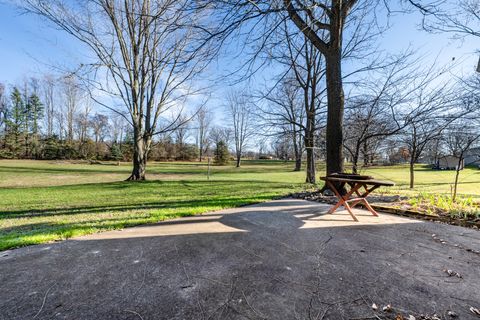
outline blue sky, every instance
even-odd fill
[[[21,14],[16,8],[0,0],[0,81],[12,84],[18,82],[27,75],[36,75],[49,70],[54,66],[71,66],[88,59],[86,50],[78,43],[69,36],[60,31],[56,30],[35,16]],[[420,20],[418,15],[411,14],[409,15],[398,15],[390,19],[391,27],[383,36],[380,42],[381,48],[393,54],[404,50],[408,47],[415,48],[422,55],[426,57],[425,62],[432,61],[440,54],[439,63],[446,63],[454,57],[462,62],[454,72],[459,73],[472,73],[478,60],[478,52],[480,45],[478,38],[466,38],[462,41],[456,40],[451,40],[452,34],[431,34],[418,30],[417,25]],[[220,60],[220,65],[218,69],[223,69],[221,65],[223,60]]]
[[[23,14],[16,8],[10,5],[0,1],[0,81],[12,84],[21,80],[24,76],[39,74],[46,71],[53,70],[53,66],[60,66],[73,63],[82,57],[80,53],[84,51],[82,46],[67,35],[60,31],[56,30],[37,17],[30,15]]]

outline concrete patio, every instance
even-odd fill
[[[419,319],[421,314],[450,320],[452,312],[460,319],[479,319],[469,308],[480,308],[480,231],[436,223],[426,222],[385,214],[375,217],[363,210],[354,210],[360,222],[355,223],[344,209],[327,216],[328,205],[300,200],[284,199],[251,206],[162,222],[158,224],[102,233],[61,242],[22,248],[0,253],[0,319],[394,319],[399,313],[407,319],[410,314]],[[390,311],[381,310],[386,305],[392,306]],[[372,304],[378,305],[378,310],[372,309]]]

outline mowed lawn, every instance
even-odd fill
[[[193,215],[216,210],[265,201],[310,187],[304,184],[305,172],[292,172],[293,164],[279,161],[244,161],[241,168],[212,166],[210,180],[207,180],[207,163],[148,163],[148,182],[124,182],[130,171],[130,164],[124,162],[119,166],[112,164],[92,165],[80,162],[52,161],[0,160],[0,250],[32,244],[64,239],[74,236],[156,222],[175,217]],[[435,171],[419,165],[416,171],[417,187],[414,193],[408,189],[408,166],[393,166],[372,168],[362,171],[378,178],[391,180],[397,183],[396,187],[379,191],[384,192],[408,194],[412,196],[419,192],[431,192],[449,194],[454,177],[454,171]],[[480,170],[470,168],[461,172],[459,194],[480,198]],[[319,176],[325,168],[320,164]]]
[[[381,192],[400,194],[410,196],[414,196],[420,193],[438,194],[450,196],[452,192],[455,178],[455,170],[433,170],[427,165],[419,165],[415,166],[415,185],[413,190],[409,188],[409,167],[406,165],[371,167],[361,172],[373,176],[378,179],[384,179],[394,181],[397,186],[390,188],[384,188]],[[471,197],[474,201],[480,202],[480,169],[473,167],[468,167],[460,172],[458,188],[458,194],[462,197]]]
[[[303,187],[304,172],[293,173],[291,164],[280,162],[247,162],[239,169],[232,166],[212,167],[210,180],[207,180],[207,165],[198,163],[148,163],[148,181],[140,182],[125,182],[131,169],[128,163],[117,166],[112,164],[96,165],[49,161],[1,160],[0,165],[0,250],[21,246],[63,239],[80,235],[148,223],[152,223],[175,217],[185,216],[264,201],[299,190]]]

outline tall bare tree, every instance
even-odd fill
[[[295,159],[295,164],[294,171],[301,171],[302,158],[304,146],[304,138],[306,134],[305,113],[305,101],[301,93],[301,88],[296,82],[295,78],[285,78],[275,90],[271,90],[266,94],[261,97],[266,100],[265,106],[260,106],[261,111],[258,116],[265,125],[267,130],[266,135],[270,136],[287,137],[291,140],[294,151]],[[315,172],[306,175],[309,181],[309,177],[315,179]],[[313,160],[311,157],[309,160]]]
[[[302,126],[304,139],[304,146],[306,150],[306,183],[316,183],[315,147],[317,146],[315,139],[320,128],[324,127],[324,121],[319,121],[321,116],[325,115],[323,100],[325,92],[324,78],[326,73],[325,66],[325,61],[320,51],[310,42],[301,36],[300,43],[296,41],[292,35],[287,32],[286,35],[287,49],[287,55],[290,59],[291,69],[295,79],[302,92],[302,102],[305,114],[305,120]]]
[[[253,118],[252,120],[253,111],[250,103],[246,98],[245,94],[237,92],[233,92],[229,94],[228,99],[227,111],[229,119],[233,129],[233,137],[235,145],[236,167],[240,167],[241,163],[241,158],[247,143],[254,133]]]
[[[448,82],[445,82],[436,87],[420,87],[415,93],[415,95],[410,104],[416,109],[408,124],[403,130],[403,142],[407,147],[409,155],[409,164],[410,178],[409,187],[414,189],[415,179],[415,172],[414,167],[429,146],[433,143],[441,138],[444,130],[453,122],[464,115],[466,111],[458,110],[454,110],[454,97]]]
[[[115,113],[111,115],[111,133],[112,143],[117,144],[121,144],[123,141],[125,134],[125,129],[126,125],[125,120],[123,117],[119,115]]]
[[[218,33],[223,32],[229,34],[234,33],[233,29],[243,25],[245,30],[244,37],[253,43],[258,42],[257,47],[273,46],[280,45],[288,40],[273,37],[275,30],[279,29],[285,22],[289,25],[288,29],[303,36],[304,41],[314,48],[323,61],[324,76],[326,83],[326,150],[327,174],[344,171],[343,141],[344,88],[343,79],[350,72],[342,73],[342,62],[346,56],[358,59],[366,59],[365,49],[371,49],[368,45],[381,31],[382,27],[375,20],[377,13],[377,8],[381,7],[382,1],[374,0],[308,0],[252,1],[224,0],[218,2],[217,10],[221,12],[219,22],[220,27]],[[262,56],[257,49],[254,53],[254,58],[263,57],[267,61],[272,58],[270,50],[264,50]],[[205,0],[201,3],[207,2],[213,6],[217,1]],[[256,70],[248,63],[249,70]]]
[[[54,0],[50,1],[36,0],[23,0],[26,9],[45,18],[83,43],[95,56],[96,62],[83,65],[82,69],[76,72],[84,79],[87,72],[94,91],[102,91],[109,94],[114,103],[107,102],[103,99],[95,99],[98,103],[123,116],[132,127],[134,144],[133,167],[129,180],[144,180],[148,155],[155,135],[173,130],[179,124],[177,115],[172,122],[161,121],[162,115],[173,111],[180,101],[193,93],[190,81],[202,67],[198,62],[199,48],[207,49],[199,43],[201,28],[194,28],[194,22],[206,16],[185,10],[190,3],[185,0],[146,0],[130,1],[108,0],[81,0],[72,1]]]
[[[328,110],[327,117],[326,139],[327,163],[327,174],[344,171],[343,140],[344,91],[343,86],[342,64],[344,29],[347,18],[357,1],[358,0],[308,1],[301,1],[283,0],[284,4],[291,20],[312,44],[325,57],[325,69],[327,96],[327,106]],[[308,18],[304,18],[299,12],[305,12]]]
[[[102,142],[103,142],[105,138],[108,134],[108,118],[107,116],[102,114],[96,113],[90,120],[90,125],[92,129],[93,134],[95,143]]]
[[[195,123],[197,131],[196,138],[199,155],[199,161],[202,161],[204,155],[208,152],[209,144],[209,133],[212,120],[212,116],[210,112],[204,106],[197,111],[195,118]]]
[[[55,82],[56,84],[55,78],[51,75],[45,75],[42,83],[43,89],[43,99],[45,106],[45,115],[46,133],[47,137],[52,137],[54,134],[54,128],[55,106]]]
[[[81,92],[79,84],[76,79],[72,76],[68,76],[64,78],[62,83],[63,99],[62,101],[64,106],[63,111],[65,112],[66,124],[67,125],[66,130],[66,139],[71,142],[74,138],[74,131],[75,119],[77,115],[77,112],[80,106]]]
[[[77,137],[80,142],[84,142],[87,140],[89,127],[92,123],[90,118],[90,114],[92,110],[92,107],[88,98],[83,104],[83,110],[82,110],[76,114],[75,119],[75,125],[77,133]]]
[[[453,192],[452,196],[452,200],[455,201],[456,199],[460,172],[465,164],[464,161],[466,152],[476,144],[480,141],[480,132],[478,129],[478,124],[471,123],[467,125],[468,124],[462,123],[464,124],[457,124],[453,125],[447,130],[446,135],[446,144],[448,149],[452,155],[456,157],[458,161],[456,167]]]
[[[453,33],[459,36],[466,35],[471,35],[476,37],[480,37],[480,3],[475,0],[440,1],[420,0],[408,0],[407,2],[423,14],[422,27],[428,31],[439,32],[448,32]]]
[[[222,141],[227,145],[231,144],[232,136],[232,131],[230,127],[224,127],[220,126],[216,125],[218,126],[213,126],[210,131],[209,136],[210,141],[215,145],[216,145],[221,141]]]

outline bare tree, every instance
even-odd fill
[[[306,183],[316,183],[316,176],[315,153],[316,143],[315,138],[319,129],[325,128],[325,113],[323,100],[325,97],[325,90],[324,79],[326,71],[325,68],[325,60],[320,51],[310,42],[303,35],[297,36],[289,31],[286,25],[284,29],[285,44],[283,51],[276,58],[277,61],[287,66],[287,71],[291,76],[290,81],[295,80],[296,84],[290,83],[299,87],[299,98],[303,107],[304,118],[299,118],[293,123],[301,128],[303,137],[303,142],[306,153]]]
[[[62,85],[64,109],[65,113],[66,125],[66,139],[69,141],[73,141],[74,137],[74,128],[75,120],[80,103],[81,96],[81,92],[77,80],[72,76],[68,76],[63,79]]]
[[[47,137],[52,137],[54,134],[54,128],[55,106],[55,96],[56,94],[55,89],[56,79],[51,75],[45,75],[42,83],[43,87],[43,99],[45,107],[45,115],[46,133]]]
[[[242,154],[243,156],[244,149],[248,141],[254,133],[252,114],[253,114],[251,106],[244,93],[234,92],[229,94],[228,99],[227,111],[233,130],[233,137],[235,145],[236,167],[240,167]]]
[[[448,32],[460,35],[471,35],[476,37],[480,37],[480,3],[475,0],[459,0],[454,2],[446,1],[420,1],[407,0],[411,4],[423,14],[422,27],[428,31],[437,32]]]
[[[203,0],[202,4],[208,3],[220,12],[218,20],[220,26],[215,34],[230,34],[241,25],[245,26],[247,36],[252,42],[257,40],[261,48],[270,42],[274,45],[283,43],[277,39],[271,40],[275,30],[286,21],[294,26],[298,32],[320,53],[324,61],[327,97],[327,121],[326,127],[327,174],[343,171],[344,164],[343,153],[343,127],[344,97],[342,67],[342,61],[346,54],[356,58],[365,57],[363,50],[368,42],[379,32],[378,24],[372,23],[375,19],[377,5],[382,1],[370,0],[308,0],[304,1],[292,0],[271,1],[227,0],[219,1],[217,6],[215,1]],[[258,49],[254,55],[259,56]]]
[[[92,108],[89,102],[87,101],[86,101],[83,106],[83,110],[76,115],[75,117],[75,121],[77,132],[78,139],[80,142],[84,142],[87,140],[88,136],[88,130],[92,122],[90,118],[90,113]]]
[[[273,141],[271,146],[276,157],[276,158],[281,159],[285,161],[288,161],[291,157],[293,149],[293,144],[290,138],[291,138],[288,126],[287,126],[285,127],[284,128],[284,134],[278,134]]]
[[[369,97],[364,97],[364,99],[358,99],[355,101],[349,101],[348,110],[345,121],[345,126],[349,129],[345,130],[344,148],[351,157],[352,169],[352,173],[358,173],[360,157],[363,153],[364,165],[368,165],[371,155],[370,144],[375,140],[389,136],[395,133],[399,130],[397,125],[391,118],[391,114],[388,105],[378,102],[374,102],[375,98]]]
[[[446,144],[448,149],[452,155],[456,157],[458,161],[457,163],[455,175],[454,186],[452,197],[452,201],[456,200],[460,171],[464,168],[465,153],[479,141],[480,137],[480,133],[478,129],[477,130],[478,125],[466,125],[465,123],[460,125],[458,124],[453,126],[447,130],[446,135]]]
[[[123,141],[125,133],[125,129],[126,125],[124,117],[117,115],[119,114],[113,113],[110,118],[111,120],[111,131],[110,129],[112,141],[115,144],[121,144]]]
[[[375,74],[367,73],[367,80],[357,83],[356,93],[349,100],[346,123],[348,128],[344,144],[345,148],[352,157],[353,172],[357,172],[360,153],[364,153],[364,163],[368,163],[368,145],[379,140],[399,133],[403,130],[416,128],[420,129],[419,125],[422,121],[435,118],[439,123],[449,106],[451,95],[448,81],[442,78],[447,74],[450,66],[436,68],[435,63],[424,68],[418,68],[419,60],[411,60],[412,55],[407,52],[391,59],[382,70],[375,70]],[[429,140],[434,138],[436,134],[423,135],[427,140],[421,142],[427,144]],[[415,145],[421,141],[409,139],[410,145]],[[418,154],[411,165],[411,170],[421,154]],[[421,150],[416,148],[415,154]],[[431,83],[440,83],[435,86]],[[413,178],[413,171],[410,176]]]
[[[187,140],[190,128],[190,124],[189,122],[190,118],[186,115],[184,114],[180,116],[179,120],[181,121],[182,125],[180,125],[174,130],[175,142],[181,146],[183,146],[186,142],[186,138]]]
[[[90,120],[90,125],[92,129],[93,134],[95,143],[102,142],[103,142],[107,134],[108,126],[108,117],[102,114],[96,113]]]
[[[284,0],[284,4],[291,20],[305,36],[325,58],[327,97],[328,108],[326,138],[327,146],[327,174],[344,171],[343,142],[343,130],[344,96],[342,73],[341,67],[343,44],[343,33],[346,19],[357,1],[353,0],[344,1],[340,0],[332,0],[330,5],[330,2],[307,1],[307,3],[289,0]],[[298,13],[304,11],[308,18],[303,17]]]
[[[212,117],[211,113],[203,106],[196,114],[195,119],[195,123],[197,131],[196,139],[199,155],[199,161],[201,162],[204,155],[208,152],[209,146],[209,139],[208,139]]]
[[[222,141],[227,145],[231,144],[232,138],[232,132],[231,128],[227,127],[217,126],[213,126],[210,131],[209,134],[209,138],[211,142],[215,145],[216,145],[221,141]]]
[[[415,179],[414,172],[414,167],[429,146],[434,142],[439,140],[442,136],[443,131],[453,122],[457,119],[463,116],[463,112],[448,112],[452,105],[452,95],[446,83],[436,88],[425,88],[418,90],[412,102],[417,110],[417,115],[411,117],[408,125],[403,129],[403,142],[407,147],[409,155],[409,164],[410,178],[409,187],[414,188]]]
[[[300,91],[301,87],[296,82],[294,78],[288,78],[283,80],[275,90],[269,92],[261,97],[266,101],[265,105],[260,105],[259,108],[261,111],[258,116],[265,125],[266,132],[265,135],[270,136],[288,137],[292,142],[295,158],[295,164],[294,171],[301,171],[302,157],[304,147],[305,125],[305,104]]]
[[[45,1],[41,0],[24,0],[26,9],[45,18],[86,45],[99,61],[84,66],[78,72],[84,80],[86,74],[90,75],[89,84],[94,86],[94,91],[102,91],[110,95],[115,102],[113,105],[96,98],[97,103],[125,117],[133,130],[134,151],[132,172],[128,180],[144,180],[148,155],[154,135],[170,131],[179,125],[178,115],[173,122],[160,121],[162,115],[172,111],[174,107],[192,93],[190,81],[201,69],[198,48],[205,42],[199,43],[201,29],[193,26],[196,21],[206,16],[185,10],[189,3],[185,0],[170,0],[160,1],[146,0],[132,1],[104,0],[80,0],[67,2],[60,0]],[[122,108],[128,112],[128,118],[122,113]]]
[[[363,152],[364,164],[368,164],[372,152],[367,149],[381,139],[397,133],[408,124],[410,118],[409,113],[404,112],[405,104],[416,89],[409,85],[413,78],[412,71],[409,67],[408,53],[391,58],[380,71],[374,70],[367,73],[364,79],[356,83],[354,91],[349,98],[345,124],[344,148],[351,158],[353,172],[357,173],[360,156]]]

